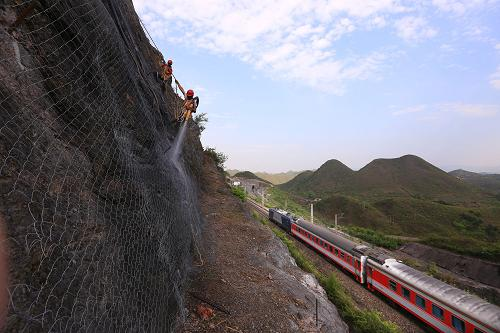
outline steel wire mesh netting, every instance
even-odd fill
[[[176,161],[168,155],[176,131],[171,124],[176,96],[161,91],[153,76],[155,57],[159,57],[144,35],[130,0],[116,1],[96,0],[0,1],[0,219],[6,222],[10,262],[10,300],[6,329],[13,332],[72,332],[76,331],[109,332],[172,331],[183,316],[182,292],[193,248],[199,233],[200,219],[196,199],[197,183],[192,176],[198,162],[192,159],[199,154],[195,145],[184,149],[184,160]],[[31,5],[33,9],[16,26],[12,25]]]

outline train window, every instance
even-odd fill
[[[410,300],[410,291],[407,289],[403,287],[402,286],[402,291],[403,297],[409,300]]]
[[[442,320],[444,319],[444,310],[439,307],[433,304],[432,305],[432,314],[436,317]]]
[[[395,281],[389,280],[389,284],[391,289],[396,292],[397,292],[397,283]]]
[[[339,256],[337,255],[340,255],[338,253],[338,249],[334,248],[336,249],[333,251],[335,251],[335,255]]]
[[[484,333],[484,332],[476,328],[474,328],[474,333]]]
[[[464,321],[452,315],[452,325],[455,330],[461,333],[464,333],[465,331],[465,325]]]
[[[340,256],[343,260],[344,258],[344,253],[342,252],[340,252]]]
[[[423,309],[425,309],[426,305],[425,304],[425,299],[418,295],[416,295],[415,301],[416,305]]]

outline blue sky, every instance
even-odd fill
[[[351,1],[297,0],[283,1],[249,0],[233,1],[211,0],[133,0],[135,8],[165,57],[174,60],[174,74],[186,88],[193,88],[201,100],[199,111],[208,113],[209,122],[202,138],[203,145],[214,147],[228,155],[227,168],[274,172],[318,168],[326,159],[337,158],[353,169],[358,169],[377,157],[390,158],[408,154],[415,154],[448,171],[457,168],[500,173],[500,23],[500,0],[440,0],[418,1],[378,0]]]

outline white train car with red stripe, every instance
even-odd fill
[[[479,297],[472,295],[412,268],[376,249],[353,241],[341,235],[326,228],[295,217],[286,211],[275,209],[269,209],[269,219],[341,267],[355,278],[360,284],[365,284],[368,289],[379,293],[391,300],[437,331],[447,333],[500,333],[500,307],[489,303]]]

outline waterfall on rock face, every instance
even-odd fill
[[[180,154],[182,150],[183,144],[185,138],[187,127],[187,121],[184,121],[182,124],[180,129],[174,141],[173,146],[171,153],[171,157],[172,159],[177,161],[179,158]]]

